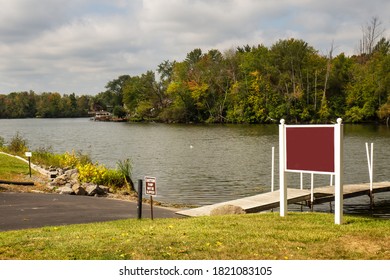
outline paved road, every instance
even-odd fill
[[[104,198],[81,196],[76,196],[53,194],[25,193],[18,193],[0,192],[0,231],[2,231],[49,226],[85,223],[106,221],[130,218],[137,218],[137,203],[131,202]],[[175,214],[175,210],[159,207],[153,207],[154,218],[162,218],[179,217]],[[145,218],[150,218],[150,205],[144,203],[142,217]]]

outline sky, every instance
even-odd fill
[[[106,83],[124,74],[135,76],[140,75],[149,70],[155,71],[160,63],[167,61],[183,61],[188,53],[197,48],[201,48],[204,53],[213,48],[223,52],[239,46],[261,44],[270,47],[279,40],[292,38],[304,40],[321,54],[326,55],[329,51],[333,42],[335,56],[342,52],[348,55],[357,54],[359,41],[362,37],[362,27],[366,26],[373,17],[378,17],[384,30],[383,36],[390,39],[390,1],[386,0],[225,0],[11,0],[0,0],[0,94],[32,90],[37,93],[48,92],[58,92],[62,94],[94,95],[105,90]]]

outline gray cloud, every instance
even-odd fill
[[[12,0],[0,0],[0,93],[32,89],[38,92],[47,91],[57,91],[64,93],[95,94],[103,90],[106,83],[122,74],[138,75],[148,70],[153,70],[164,60],[183,60],[188,52],[199,47],[206,51],[213,48],[224,50],[247,44],[252,45],[261,43],[270,46],[278,40],[294,37],[304,40],[324,54],[328,51],[333,40],[337,52],[353,53],[361,36],[361,27],[373,16],[378,16],[387,28],[390,24],[387,13],[390,9],[390,2],[385,0],[364,1],[360,0],[335,1],[287,0],[274,1],[270,0],[116,0]]]

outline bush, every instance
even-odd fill
[[[105,185],[116,188],[120,188],[124,186],[125,185],[125,181],[124,178],[119,170],[110,169],[106,169],[106,170],[103,176],[104,185]]]
[[[0,149],[4,146],[5,142],[4,138],[0,136]]]
[[[96,163],[95,164],[91,163],[84,164],[79,164],[77,167],[79,173],[78,177],[80,182],[88,182],[96,184],[101,185],[117,188],[123,187],[125,181],[123,176],[120,171],[116,170],[108,169],[103,165]]]
[[[67,152],[61,156],[61,166],[64,167],[75,168],[79,165],[84,165],[88,163],[91,163],[91,160],[89,156],[81,153],[82,152],[78,152],[76,153],[73,149],[71,153]]]
[[[80,152],[76,153],[73,149],[72,152],[66,152],[63,154],[54,154],[51,147],[41,147],[33,152],[34,156],[33,159],[34,163],[43,166],[47,167],[49,166],[61,168],[76,168],[79,164],[83,164],[90,163],[91,161],[90,157]]]
[[[34,163],[44,167],[48,167],[50,166],[57,167],[61,167],[61,155],[57,155],[52,152],[52,148],[50,147],[40,147],[34,151],[33,152],[33,158],[32,158]]]
[[[8,151],[17,154],[22,154],[27,151],[28,151],[27,140],[25,139],[17,132],[15,136],[12,138],[10,143],[8,146]]]
[[[131,159],[127,159],[122,161],[121,160],[117,162],[117,164],[118,170],[123,178],[124,178],[127,185],[129,189],[129,191],[135,191],[134,184],[131,177],[132,177],[132,162],[129,160]]]
[[[78,178],[80,182],[91,182],[97,184],[102,184],[102,180],[104,171],[102,167],[98,165],[90,163],[85,164],[77,166],[78,172]]]

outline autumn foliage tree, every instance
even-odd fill
[[[341,117],[347,122],[367,122],[380,121],[385,122],[389,120],[390,94],[390,43],[388,39],[378,37],[380,24],[373,19],[371,27],[364,30],[364,47],[358,55],[348,56],[343,53],[333,55],[333,45],[327,55],[322,55],[305,41],[294,38],[279,40],[269,47],[263,45],[251,46],[247,45],[224,51],[213,49],[205,51],[199,48],[192,50],[180,61],[165,61],[158,65],[156,72],[150,70],[137,76],[123,75],[107,83],[106,90],[94,96],[61,95],[57,93],[45,93],[37,94],[32,91],[0,95],[0,118],[37,117],[67,117],[86,116],[89,110],[108,110],[122,116],[127,115],[132,121],[147,121],[211,123],[264,123],[277,122],[281,117],[290,122],[329,122]]]

